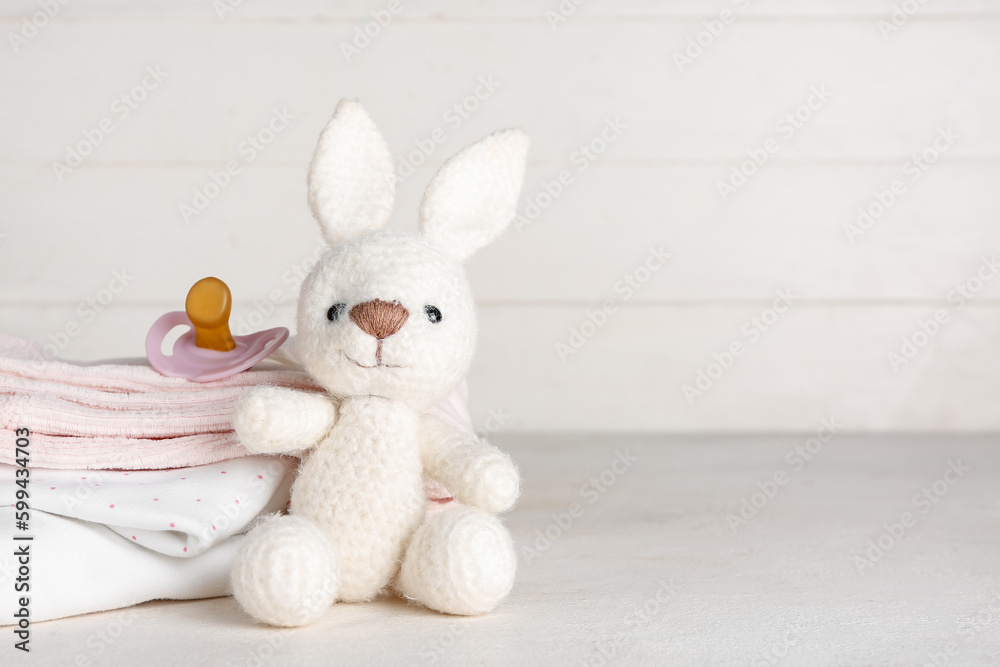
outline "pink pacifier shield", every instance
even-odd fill
[[[280,327],[266,330],[243,336],[233,336],[237,348],[226,352],[200,348],[195,343],[195,333],[193,325],[184,311],[173,311],[162,316],[154,322],[147,335],[145,343],[146,353],[152,367],[165,376],[174,377],[183,377],[196,382],[207,382],[231,376],[247,369],[274,353],[289,336],[288,328]],[[162,353],[162,344],[168,333],[178,326],[185,326],[190,329],[180,336],[174,344],[172,354],[168,356]]]

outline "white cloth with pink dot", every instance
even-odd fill
[[[260,512],[280,512],[287,506],[292,473],[298,464],[298,458],[251,456],[195,467],[164,470],[134,471],[91,471],[35,470],[32,475],[33,509],[104,525],[119,535],[156,552],[175,557],[191,557],[201,554],[219,542],[242,531]]]

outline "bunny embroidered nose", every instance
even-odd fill
[[[350,318],[361,329],[379,340],[389,337],[401,329],[408,318],[409,312],[398,302],[388,302],[377,299],[354,305],[350,311]]]

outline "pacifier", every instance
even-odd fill
[[[171,377],[183,377],[196,382],[206,382],[231,376],[249,368],[277,350],[290,334],[285,327],[274,328],[244,336],[232,336],[228,325],[232,304],[231,293],[225,282],[213,277],[207,277],[195,283],[187,294],[185,310],[166,313],[155,321],[148,333],[145,342],[146,354],[153,368],[163,375]],[[177,339],[169,356],[162,354],[162,345],[167,335],[178,326],[186,326],[190,329]]]

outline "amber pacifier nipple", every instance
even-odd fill
[[[231,334],[229,324],[232,302],[231,292],[223,281],[214,277],[207,277],[195,283],[188,292],[185,304],[186,313],[194,328],[196,347],[215,350],[226,352],[236,348],[236,343]]]
[[[183,377],[196,382],[204,382],[225,378],[247,369],[274,353],[289,336],[287,328],[280,327],[235,337],[230,333],[229,322],[232,305],[231,293],[227,285],[217,278],[207,277],[195,283],[189,291],[185,304],[185,310],[166,313],[156,320],[147,334],[145,345],[150,364],[161,374],[172,377]],[[171,355],[164,354],[161,348],[168,334],[177,327],[189,328],[174,343]]]

